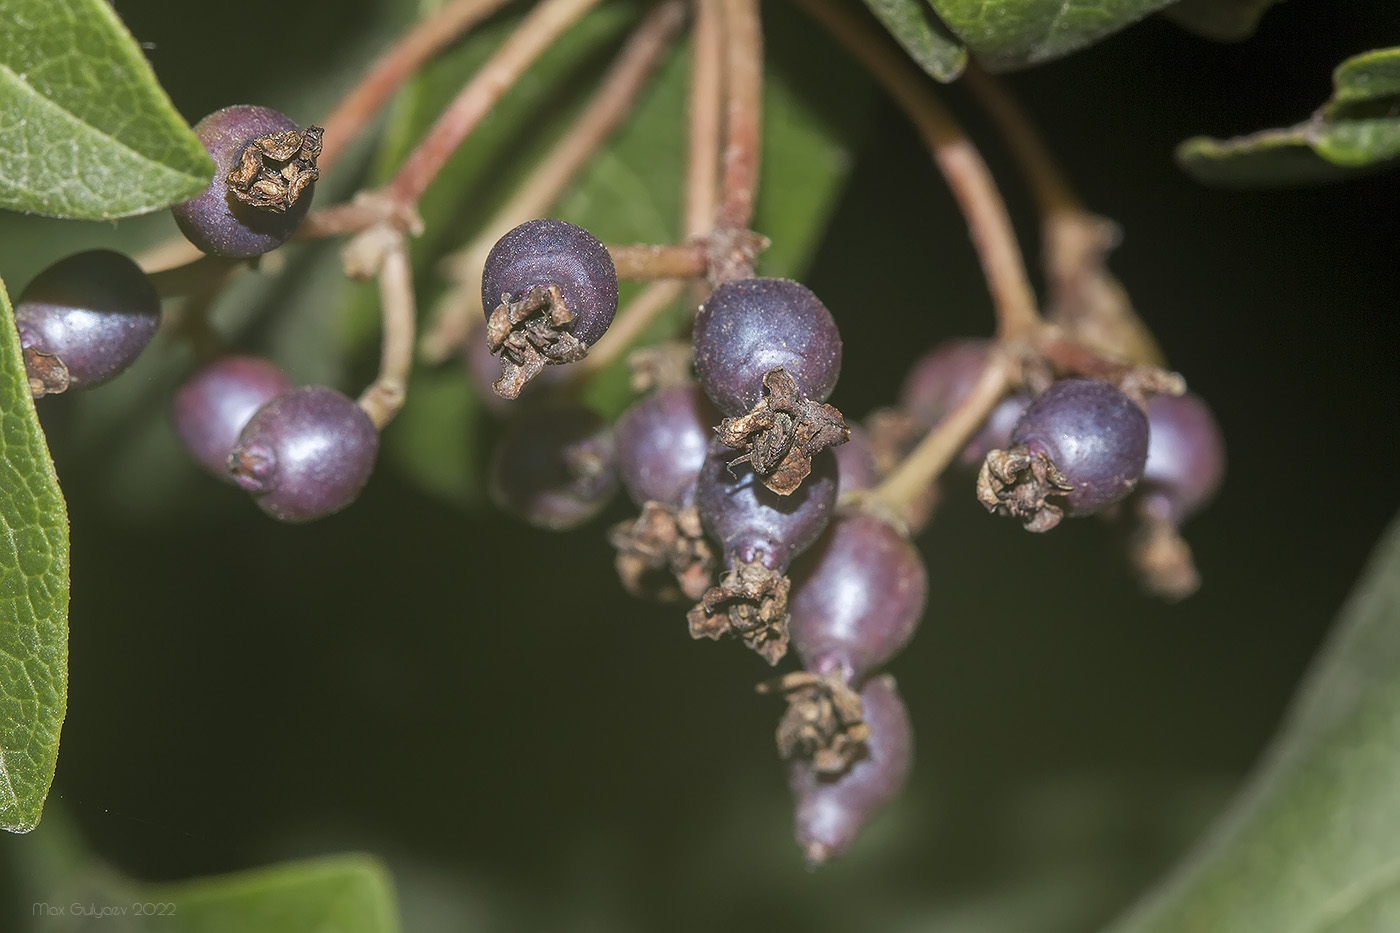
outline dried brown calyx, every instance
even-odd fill
[[[22,352],[24,364],[26,369],[28,386],[34,399],[59,394],[67,390],[70,385],[70,374],[68,368],[58,356],[30,347],[25,347]]]
[[[639,394],[653,390],[692,382],[692,345],[689,339],[659,342],[633,351],[628,357],[627,361],[631,376],[630,381],[632,390]]]
[[[284,212],[296,203],[307,187],[319,178],[318,158],[321,151],[323,128],[312,125],[304,131],[292,130],[271,133],[256,137],[243,149],[238,161],[228,173],[226,179],[230,191],[239,200],[257,209],[279,213]]]
[[[486,335],[489,348],[501,360],[502,376],[492,385],[497,394],[506,399],[516,399],[525,385],[542,371],[545,365],[555,365],[579,361],[587,355],[588,347],[569,331],[576,314],[566,306],[561,290],[555,285],[533,287],[517,302],[506,293],[488,318]]]
[[[867,754],[866,742],[871,732],[863,717],[863,703],[858,693],[834,674],[820,675],[804,671],[791,673],[758,685],[758,692],[782,694],[789,704],[777,728],[776,739],[780,755],[786,760],[797,758],[808,760],[817,774],[834,777],[843,773]]]
[[[641,514],[633,521],[620,523],[609,530],[610,543],[617,549],[616,566],[624,586],[631,595],[670,601],[681,599],[700,600],[711,584],[717,564],[712,546],[705,537],[697,509],[693,507],[678,510],[664,503],[651,501],[643,505]]]
[[[725,636],[738,637],[773,666],[785,655],[789,641],[788,622],[788,597],[790,582],[786,576],[765,566],[759,561],[745,562],[736,560],[732,569],[723,576],[718,585],[709,588],[687,615],[691,637],[696,639],[705,638],[717,640]]]
[[[1195,593],[1201,582],[1190,547],[1180,534],[1175,524],[1167,518],[1157,515],[1143,514],[1129,541],[1129,556],[1144,589],[1154,595],[1171,602],[1177,602]]]
[[[1044,453],[1029,453],[1025,447],[1019,445],[1009,450],[994,450],[988,453],[979,472],[976,486],[978,499],[991,512],[1017,518],[1029,532],[1044,532],[1053,528],[1063,519],[1064,509],[1048,501],[1047,497],[1070,493],[1074,488],[1064,475]]]
[[[831,405],[811,400],[803,395],[792,376],[783,367],[767,372],[763,378],[763,396],[747,414],[724,419],[716,430],[721,442],[744,452],[731,463],[750,462],[755,473],[771,491],[786,496],[795,491],[810,472],[812,458],[825,448],[844,443],[849,439],[849,430],[840,412]]]

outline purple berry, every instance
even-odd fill
[[[1067,379],[1057,382],[1030,403],[1015,427],[1008,450],[993,450],[986,456],[978,478],[978,497],[989,510],[1020,518],[1029,531],[1046,531],[1055,526],[1063,515],[1078,516],[1091,514],[1127,496],[1141,478],[1147,455],[1148,427],[1146,415],[1138,405],[1113,385],[1097,379]]]
[[[782,497],[760,483],[749,464],[730,465],[735,452],[717,441],[712,442],[697,482],[696,503],[706,530],[723,545],[727,564],[758,562],[770,570],[783,571],[794,558],[813,544],[831,519],[837,494],[837,467],[832,451],[823,451],[814,459],[812,472],[796,492]]]
[[[1030,403],[1011,433],[1012,446],[1024,445],[1031,454],[1044,454],[1061,471],[1072,488],[1066,492],[1067,513],[1072,516],[1090,514],[1125,497],[1142,476],[1147,454],[1148,424],[1143,410],[1122,392],[1107,382],[1091,379],[1065,379],[1054,384]]]
[[[617,280],[615,267],[608,249],[587,230],[575,224],[553,219],[537,219],[519,225],[499,239],[489,253],[483,269],[482,299],[487,318],[505,295],[518,302],[533,288],[555,285],[560,289],[565,305],[575,316],[570,331],[585,347],[594,344],[610,326],[617,308]]]
[[[859,425],[850,425],[848,442],[831,448],[838,464],[839,493],[843,495],[849,492],[874,488],[878,483],[880,478],[868,432]]]
[[[899,407],[917,424],[926,430],[936,426],[969,394],[985,364],[993,342],[983,339],[955,339],[940,343],[917,360],[907,373],[899,395]]]
[[[598,414],[582,406],[563,406],[533,410],[514,423],[497,448],[491,469],[491,493],[498,504],[536,527],[557,531],[572,529],[594,518],[607,504],[617,487],[616,455],[612,431]]]
[[[974,468],[980,464],[987,454],[994,449],[1004,449],[1010,446],[1011,433],[1032,400],[1031,394],[1024,392],[1017,392],[1002,399],[993,409],[976,433],[972,436],[959,454],[958,463],[965,467]]]
[[[837,673],[845,683],[856,684],[891,659],[909,641],[922,617],[927,593],[927,579],[922,556],[903,533],[888,522],[864,510],[854,509],[841,512],[828,528],[820,541],[793,564],[793,594],[789,602],[791,639],[807,670],[819,674]]]
[[[354,501],[371,475],[378,450],[378,434],[369,416],[344,394],[324,386],[307,386],[279,395],[258,409],[244,427],[227,461],[236,483],[253,494],[260,508],[281,521],[305,522],[335,513]]]
[[[798,282],[771,278],[750,278],[725,282],[712,292],[696,315],[693,336],[694,363],[701,386],[725,415],[738,416],[750,410],[762,397],[764,375],[781,368],[791,376],[802,395],[819,403],[830,396],[841,368],[842,344],[834,318],[814,293]]]
[[[913,737],[906,709],[889,674],[869,680],[860,691],[865,721],[869,727],[865,757],[856,760],[843,774],[825,775],[809,759],[797,758],[789,764],[789,783],[795,798],[795,837],[809,865],[816,866],[847,851],[867,824],[896,796],[904,784],[912,765]]]
[[[217,477],[229,483],[235,483],[234,476],[229,472],[228,459],[243,429],[256,411],[276,397],[291,391],[294,387],[279,368],[269,361],[255,356],[235,355],[219,358],[204,366],[179,388],[172,402],[172,419],[176,436],[195,461]]]
[[[653,500],[677,508],[689,505],[694,496],[696,481],[713,435],[713,426],[718,419],[708,400],[693,382],[660,389],[630,406],[617,421],[616,434],[619,470],[623,484],[637,506]]]
[[[73,254],[42,270],[26,287],[13,307],[15,322],[36,396],[70,387],[87,387],[106,382],[127,368],[149,344],[160,322],[160,299],[153,285],[132,259],[118,252],[100,249]]]
[[[311,206],[317,170],[314,163],[320,147],[320,128],[310,126],[303,135],[295,121],[274,109],[252,105],[233,105],[208,114],[193,127],[215,164],[215,173],[208,188],[201,194],[171,208],[179,228],[192,243],[207,254],[229,258],[253,258],[280,246],[295,232]],[[251,184],[235,185],[230,179],[252,179]]]
[[[1188,393],[1181,396],[1155,396],[1148,401],[1147,412],[1150,434],[1145,468],[1137,496],[1178,526],[1213,497],[1225,475],[1225,455],[1223,437],[1209,409],[1197,394]]]

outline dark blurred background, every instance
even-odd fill
[[[51,807],[70,815],[98,855],[136,878],[165,879],[243,868],[298,855],[356,847],[385,855],[398,881],[408,929],[1086,931],[1114,916],[1186,849],[1255,760],[1382,528],[1397,509],[1396,243],[1400,172],[1317,189],[1243,193],[1203,189],[1174,168],[1172,146],[1192,134],[1232,135],[1299,121],[1326,98],[1337,61],[1400,39],[1400,12],[1381,0],[1335,10],[1320,0],[1292,0],[1269,11],[1252,41],[1218,46],[1154,18],[1070,59],[1008,78],[1090,207],[1122,223],[1126,237],[1112,264],[1174,365],[1215,409],[1229,443],[1230,471],[1222,496],[1187,528],[1206,582],[1198,596],[1172,607],[1139,596],[1110,527],[1085,519],[1037,537],[981,513],[963,476],[922,541],[932,588],[922,632],[892,666],[917,730],[917,768],[903,798],[846,860],[807,874],[790,839],[790,804],[770,738],[779,705],[751,693],[768,668],[738,648],[689,641],[679,611],[629,600],[617,584],[599,523],[552,537],[495,512],[443,506],[383,467],[354,509],[308,527],[279,527],[214,482],[191,484],[198,504],[153,516],[123,499],[101,455],[57,460],[72,515],[71,697]],[[844,324],[847,363],[834,402],[854,417],[892,400],[904,370],[922,348],[946,336],[990,334],[989,304],[959,216],[922,148],[893,108],[877,98],[838,209],[806,279]],[[186,116],[314,77],[334,91],[381,40],[366,37],[407,14],[367,0],[322,7],[247,0],[239,17],[278,19],[254,70],[240,39],[193,41],[187,18],[157,0],[116,4]],[[7,217],[0,236],[22,244],[12,286],[61,253],[54,243],[109,236],[103,229]],[[990,129],[956,86],[945,95],[982,143],[1034,258],[1037,236],[1029,199]],[[32,840],[2,840],[12,858]]]

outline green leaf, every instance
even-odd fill
[[[951,82],[961,75],[967,63],[967,49],[936,17],[925,0],[865,0],[867,6],[919,66],[937,80],[944,83]]]
[[[1165,15],[1179,26],[1204,37],[1223,42],[1244,40],[1253,34],[1266,9],[1280,0],[1180,0],[1164,11]]]
[[[205,189],[213,173],[213,163],[160,86],[141,51],[106,0],[7,0],[0,22],[0,113],[4,113],[4,131],[0,133],[0,207],[76,219],[105,220],[153,211],[193,196]]]
[[[946,25],[965,42],[981,64],[994,71],[1010,70],[1059,58],[1086,46],[1170,4],[1174,0],[1001,0],[991,3],[981,0],[929,0],[932,6]]]
[[[0,284],[0,442],[0,826],[13,832],[28,832],[38,824],[55,769],[61,728],[65,716],[67,679],[68,527],[66,510],[31,397],[8,296]]]
[[[1346,60],[1334,72],[1334,95],[1308,120],[1288,128],[1266,130],[1227,141],[1200,136],[1185,141],[1177,147],[1176,158],[1181,167],[1200,182],[1227,187],[1255,187],[1335,181],[1383,168],[1400,156],[1400,48],[1377,49]]]
[[[1400,741],[1400,560],[1400,524],[1397,520],[1388,530],[1268,754],[1236,802],[1165,887],[1112,929],[1116,933],[1174,933],[1191,930],[1258,930],[1273,933],[1332,933],[1400,930]]]
[[[427,233],[412,243],[421,306],[426,315],[442,286],[433,269],[444,254],[463,245],[569,127],[638,16],[635,7],[605,4],[585,17],[499,103],[435,181],[421,205]],[[796,276],[815,250],[850,164],[850,150],[870,87],[841,59],[812,61],[813,26],[778,7],[770,17],[762,166],[754,226],[774,243],[758,260],[762,275]],[[689,50],[683,39],[659,66],[628,118],[590,162],[549,214],[584,225],[606,242],[673,242],[679,239],[684,178]],[[410,388],[403,413],[384,435],[385,455],[428,492],[458,504],[478,501],[481,470],[464,464],[482,462],[480,401],[452,394],[464,380],[419,372]],[[516,23],[509,17],[476,34],[420,74],[401,97],[379,156],[379,176],[387,177],[466,80]],[[620,362],[594,379],[585,400],[609,417],[618,413],[632,398],[624,365]],[[366,289],[347,339],[361,345],[378,338],[377,299]],[[683,324],[680,305],[652,325],[644,340],[663,339]],[[623,306],[639,287],[624,283]]]
[[[140,928],[167,933],[240,933],[247,930],[268,933],[390,933],[400,930],[392,882],[381,862],[367,855],[344,855],[271,866],[245,872],[141,889],[133,902],[156,910]],[[169,905],[163,914],[158,905]]]

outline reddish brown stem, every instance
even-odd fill
[[[1028,334],[1039,324],[1039,316],[1024,261],[1002,196],[975,146],[931,92],[925,76],[908,63],[906,56],[846,5],[835,0],[795,0],[862,62],[912,121],[945,178],[965,218],[991,294],[998,321],[998,336],[1004,340]]]
[[[703,278],[707,273],[707,256],[705,246],[699,243],[679,244],[608,244],[620,280],[646,280],[680,278]]]
[[[542,0],[457,95],[408,157],[384,190],[392,199],[405,204],[416,203],[428,186],[467,136],[528,67],[571,25],[599,0]]]
[[[414,25],[375,61],[363,76],[345,95],[322,123],[325,131],[318,165],[323,172],[334,162],[391,95],[426,62],[476,24],[504,6],[508,0],[452,0]]]
[[[724,50],[719,0],[696,0],[692,36],[692,58],[688,110],[688,153],[685,204],[684,236],[699,237],[709,232],[715,221],[718,199],[718,173],[722,111],[723,70]]]
[[[729,230],[747,230],[752,221],[760,163],[762,114],[763,62],[762,28],[756,0],[719,0],[723,32],[725,101],[725,146],[723,156],[721,199],[716,227]]]

